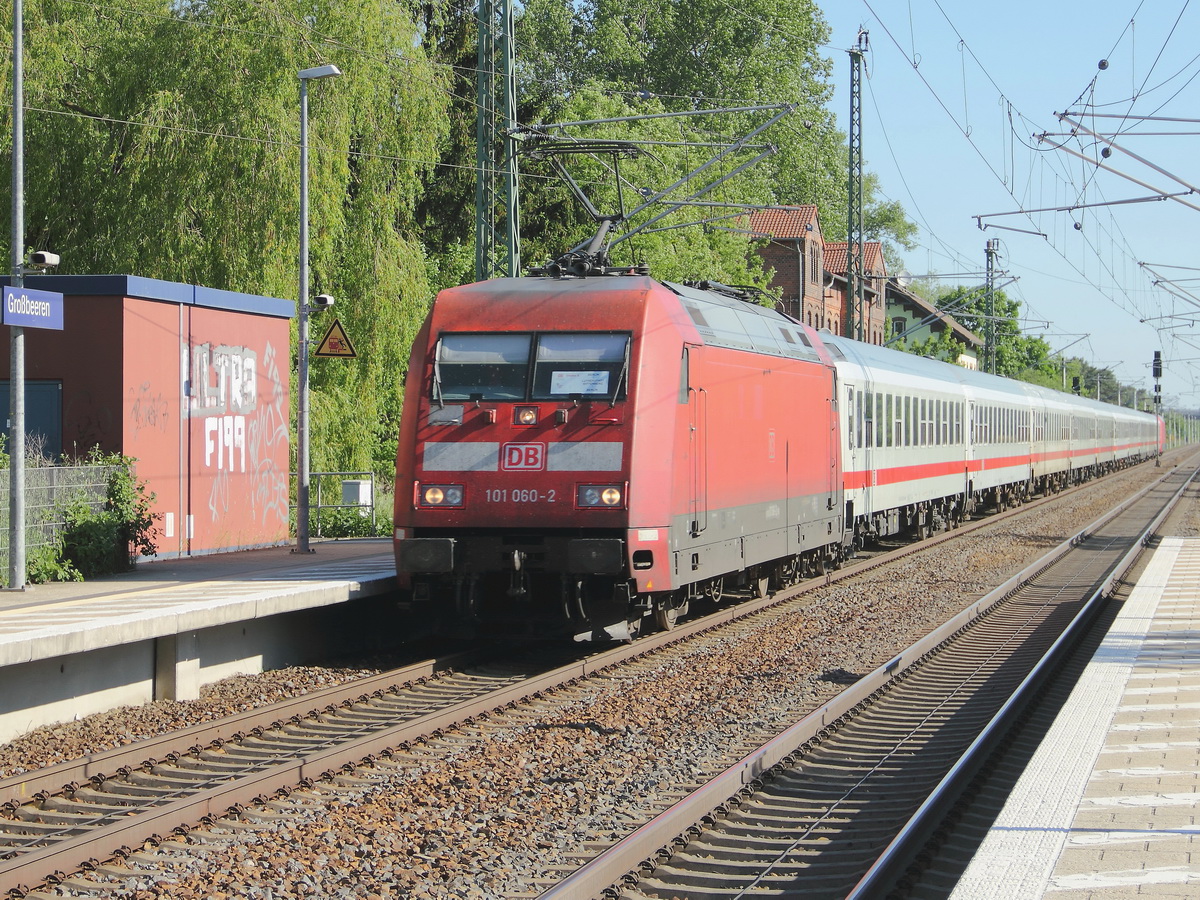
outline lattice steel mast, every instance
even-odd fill
[[[476,153],[476,280],[482,280],[502,275],[517,276],[520,269],[518,180],[514,133],[516,125],[516,104],[513,0],[480,0],[478,14]]]
[[[863,340],[865,329],[863,303],[863,168],[862,145],[861,78],[863,56],[868,48],[868,32],[860,28],[857,46],[849,50],[851,66],[848,185],[847,288],[847,313],[844,331],[847,337]]]

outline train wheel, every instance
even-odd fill
[[[669,595],[655,602],[654,611],[654,616],[657,626],[664,631],[668,631],[674,628],[679,618],[687,612],[688,606],[687,601],[680,601],[676,595]]]

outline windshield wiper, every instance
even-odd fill
[[[630,360],[630,341],[627,337],[625,344],[623,363],[621,371],[618,376],[610,402],[610,408],[614,408],[623,382],[626,377]]]
[[[435,357],[433,369],[433,393],[435,401],[438,403],[439,409],[444,409],[445,406],[442,388],[440,368],[440,353],[443,339],[439,338],[435,346]]]

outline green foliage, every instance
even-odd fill
[[[1056,370],[1050,358],[1050,348],[1043,338],[1024,335],[1019,325],[1020,302],[1009,298],[1003,290],[994,290],[990,311],[985,291],[980,288],[969,288],[960,286],[941,295],[936,302],[937,306],[982,338],[986,336],[990,315],[996,350],[996,374],[1017,378],[1023,373],[1032,370],[1048,376]]]
[[[292,299],[297,292],[300,69],[332,61],[345,75],[309,84],[311,289],[338,297],[338,315],[359,352],[356,360],[314,360],[310,383],[314,405],[324,412],[312,425],[312,466],[329,470],[391,467],[394,444],[381,436],[395,433],[401,404],[400,385],[409,345],[429,305],[425,258],[414,214],[447,124],[446,75],[423,52],[416,5],[358,0],[327,4],[274,0],[163,4],[162,0],[130,0],[116,8],[47,0],[26,11],[26,196],[28,241],[62,253],[61,274],[117,272]],[[345,420],[365,425],[352,440],[333,440],[328,425]],[[9,113],[0,108],[0,133],[11,133]],[[79,215],[85,209],[101,209],[104,215]]]
[[[377,509],[374,524],[369,513],[365,514],[357,509],[320,509],[319,521],[321,537],[334,538],[345,538],[391,536],[393,527],[391,512],[382,515]],[[310,533],[314,535],[318,533],[317,515],[315,511],[311,516]]]
[[[1051,355],[1050,347],[1043,338],[1023,335],[1018,319],[1021,303],[1009,299],[1003,291],[994,291],[993,312],[997,319],[993,322],[997,351],[996,374],[1055,390],[1070,391],[1075,377],[1080,379],[1081,395],[1132,408],[1137,395],[1133,387],[1122,384],[1109,368],[1097,368],[1078,358],[1065,359]],[[961,287],[945,292],[931,302],[983,338],[987,328],[987,299],[982,289]],[[951,362],[956,360],[963,347],[947,331],[921,342],[892,344],[894,348]],[[918,292],[929,300],[929,284],[923,283]]]
[[[891,346],[897,349],[951,363],[957,363],[965,349],[965,345],[953,337],[953,333],[948,327],[939,332],[930,334],[929,338],[919,341],[915,341],[906,347],[902,341]]]
[[[528,0],[517,23],[520,120],[524,123],[589,120],[660,112],[787,103],[797,109],[752,142],[772,144],[777,152],[700,199],[707,201],[764,204],[817,204],[829,240],[846,237],[846,143],[831,110],[833,68],[819,51],[829,40],[829,28],[812,0],[748,0],[735,11],[721,0],[583,0]],[[623,245],[613,262],[647,262],[657,278],[702,278],[760,284],[766,279],[756,265],[736,258],[747,255],[749,236],[735,233],[740,222],[720,218],[729,210],[691,208],[655,224],[661,228],[710,218],[712,225],[640,237],[635,247]],[[661,144],[652,147],[655,163],[633,162],[621,167],[628,188],[663,188],[718,152],[719,146],[763,123],[771,111],[596,126],[575,136],[704,143],[686,150]],[[542,262],[585,240],[595,228],[547,168],[522,160],[522,227],[526,262]],[[916,229],[897,204],[878,200],[878,180],[868,174],[864,186],[866,235],[884,242],[886,252],[895,257],[894,245],[910,248]],[[752,155],[745,151],[695,179],[696,188],[727,173]],[[595,166],[577,179],[587,187],[616,183],[613,174]],[[616,210],[615,199],[607,198],[600,211]]]
[[[83,575],[70,561],[63,558],[63,542],[60,535],[52,543],[28,546],[26,557],[26,582],[30,584],[39,584],[51,582],[83,581]]]
[[[88,459],[88,464],[113,467],[108,482],[104,508],[97,512],[80,500],[65,509],[65,527],[61,535],[61,555],[66,564],[76,569],[85,579],[127,571],[133,568],[139,556],[156,556],[154,542],[154,515],[149,511],[155,495],[146,493],[146,483],[132,474],[134,459],[93,450]]]

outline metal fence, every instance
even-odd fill
[[[310,512],[314,536],[323,537],[322,511],[343,509],[356,510],[365,518],[370,517],[371,533],[375,532],[377,526],[375,506],[376,484],[373,472],[310,472]],[[296,506],[292,504],[291,509],[294,517]],[[291,477],[296,480],[297,473],[292,472]],[[366,493],[363,497],[364,482]]]
[[[39,547],[50,545],[65,524],[63,510],[81,500],[94,510],[100,510],[105,503],[109,478],[116,468],[107,466],[55,466],[51,467],[25,467],[26,551]],[[0,469],[0,576],[7,585],[9,558],[9,494],[10,484],[8,468]]]

